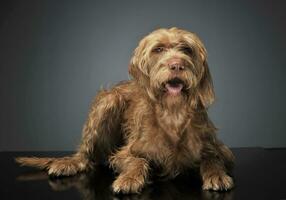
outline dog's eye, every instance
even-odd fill
[[[182,49],[181,50],[186,54],[190,56],[194,55],[193,54],[193,49],[190,47],[182,47]]]
[[[156,53],[160,53],[160,52],[164,51],[164,47],[157,47],[152,50],[152,51]]]

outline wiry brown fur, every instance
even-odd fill
[[[38,167],[42,169],[47,169],[50,175],[73,175],[79,172],[90,170],[99,159],[105,159],[109,161],[110,165],[119,175],[112,185],[114,192],[133,193],[140,192],[150,178],[151,164],[161,168],[161,175],[174,177],[185,170],[192,168],[198,168],[203,182],[203,189],[226,190],[233,188],[233,181],[229,174],[234,158],[230,150],[217,139],[215,127],[208,117],[207,109],[214,99],[213,85],[206,58],[206,50],[199,38],[193,33],[176,28],[155,30],[140,41],[139,45],[135,50],[129,66],[129,72],[133,79],[116,85],[111,89],[100,91],[93,102],[87,121],[84,126],[82,141],[76,154],[63,158],[17,158],[17,161],[23,165]],[[184,82],[184,88],[179,95],[170,95],[166,90],[165,86],[167,82],[176,77]],[[169,67],[170,59],[179,59],[184,70],[173,72]],[[158,47],[162,48],[157,51]]]

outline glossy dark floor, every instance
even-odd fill
[[[242,200],[253,199],[266,200],[286,199],[286,149],[239,148],[232,149],[236,157],[236,164],[234,174],[236,187],[232,191],[226,192],[216,192],[202,191],[200,187],[200,181],[189,175],[180,176],[174,180],[168,181],[157,181],[145,188],[141,195],[114,195],[109,188],[114,179],[114,175],[108,168],[104,167],[97,168],[92,174],[83,174],[71,177],[53,179],[48,177],[46,173],[29,168],[22,168],[15,164],[13,158],[17,156],[29,155],[42,156],[61,156],[69,154],[71,152],[1,152],[0,163],[2,175],[0,181],[0,200],[13,199],[30,199],[28,200],[38,199],[42,200],[47,199],[65,199],[69,200],[78,199],[90,200],[119,199],[137,200],[144,199],[205,199],[225,200],[237,199]]]

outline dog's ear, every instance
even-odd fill
[[[198,84],[198,90],[197,88],[199,98],[202,104],[205,108],[208,108],[213,102],[215,98],[215,94],[214,91],[212,78],[209,70],[207,60],[203,61],[203,69],[201,78]]]
[[[148,79],[149,75],[147,64],[145,48],[146,44],[146,43],[144,40],[140,42],[138,46],[134,51],[133,55],[130,61],[128,69],[129,73],[134,79],[140,83],[144,84],[146,83],[146,79]]]
[[[199,100],[201,104],[204,108],[208,108],[213,102],[215,98],[215,96],[212,78],[210,72],[207,61],[207,53],[206,49],[204,45],[200,39],[196,34],[188,32],[186,39],[191,46],[195,46],[196,47],[198,56],[197,55],[198,62],[200,66],[200,70],[197,88],[197,93]]]
[[[189,45],[195,49],[196,49],[197,53],[197,61],[200,66],[198,81],[197,90],[197,95],[199,100],[201,104],[204,108],[208,108],[213,102],[215,98],[214,90],[213,85],[212,78],[209,69],[207,61],[207,52],[204,46],[204,45],[200,39],[195,33],[189,32],[185,32],[184,39],[188,45]]]

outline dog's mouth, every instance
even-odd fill
[[[177,78],[174,78],[166,82],[164,86],[166,92],[171,95],[176,95],[180,94],[183,89],[185,84],[184,81],[179,78],[175,77]]]

